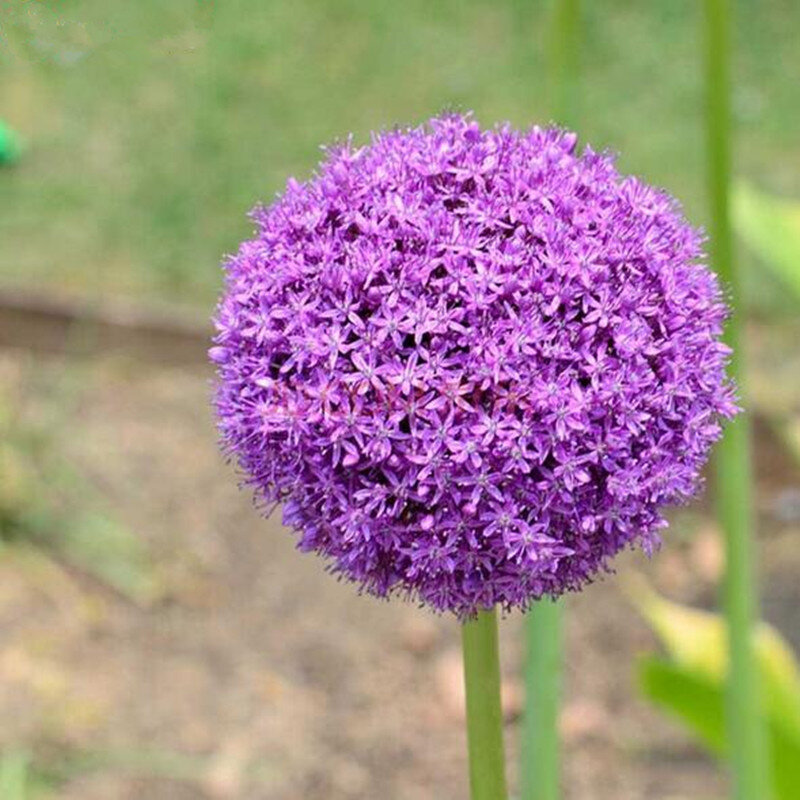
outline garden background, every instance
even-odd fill
[[[316,800],[463,798],[466,794],[460,654],[456,627],[413,606],[360,599],[295,550],[276,519],[260,521],[216,449],[204,336],[221,281],[220,259],[251,231],[246,210],[278,193],[288,176],[307,177],[320,157],[319,145],[351,134],[361,143],[372,129],[422,121],[445,108],[472,109],[483,124],[506,119],[518,126],[547,122],[546,2],[472,0],[428,2],[142,0],[135,3],[0,1],[0,116],[25,144],[18,161],[0,169],[0,725],[0,799],[46,797],[62,800]],[[713,800],[727,796],[726,774],[680,727],[653,709],[636,690],[636,655],[658,648],[620,574],[569,600],[562,719],[566,797],[584,800]],[[697,224],[707,223],[700,9],[692,0],[583,3],[577,116],[581,141],[620,152],[620,167],[672,192]],[[760,579],[763,614],[800,650],[800,305],[782,279],[741,242],[737,255],[744,277],[756,464]],[[735,175],[764,193],[800,198],[800,5],[793,0],[737,1],[732,95]],[[643,573],[661,593],[686,604],[715,608],[723,556],[709,494],[691,510],[675,513],[661,553],[650,563],[639,552],[623,556],[621,573]],[[503,627],[504,687],[512,787],[515,783],[523,695],[521,618],[514,614]]]

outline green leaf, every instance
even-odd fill
[[[679,605],[663,598],[643,582],[631,588],[637,607],[656,632],[668,655],[668,659],[647,657],[639,664],[639,682],[644,695],[667,712],[683,721],[700,741],[717,755],[725,755],[728,749],[725,719],[728,666],[727,627],[722,616]],[[772,779],[775,800],[798,800],[800,796],[800,670],[791,648],[775,629],[762,622],[754,632],[754,653],[761,680],[763,712],[770,742]]]
[[[708,678],[715,684],[724,685],[728,670],[727,630],[725,620],[719,615],[682,606],[662,598],[645,585],[636,588],[635,595],[637,606],[658,635],[671,659],[676,665],[694,674]],[[761,677],[763,697],[766,713],[800,736],[800,670],[790,647],[777,631],[766,623],[760,623],[754,632],[754,653]]]
[[[760,192],[745,182],[740,182],[734,187],[732,213],[733,223],[739,235],[783,284],[800,300],[800,202],[771,196]]]
[[[654,657],[645,657],[640,660],[638,674],[640,687],[648,699],[685,723],[711,751],[718,755],[723,755],[727,749],[723,693],[721,688],[708,678],[670,662]]]
[[[685,723],[697,738],[716,755],[724,756],[727,751],[725,716],[725,687],[723,681],[678,664],[653,657],[645,657],[639,663],[639,684],[645,696],[668,713]],[[792,727],[788,727],[781,718],[771,715],[766,720],[770,743],[772,782],[775,800],[797,800],[800,796],[800,733]]]
[[[800,735],[795,731],[789,731],[778,724],[773,720],[769,720],[769,726],[773,787],[777,800],[797,800],[800,796]]]

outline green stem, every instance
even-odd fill
[[[506,790],[501,706],[500,697],[500,676],[498,646],[498,632],[496,610],[479,612],[476,618],[464,622],[462,633],[463,645],[470,783],[472,800],[506,800],[507,794]]]
[[[522,799],[527,800],[556,800],[559,796],[559,759],[558,718],[560,691],[560,676],[562,656],[562,607],[560,603],[541,601],[534,606],[529,613],[529,623],[526,686],[526,709],[522,774]]]
[[[761,712],[759,680],[752,650],[752,634],[756,610],[756,594],[752,537],[753,519],[749,419],[743,415],[728,426],[716,453],[718,513],[726,541],[726,568],[724,599],[729,631],[730,668],[728,690],[728,732],[735,800],[762,800],[770,796],[767,763],[767,743]],[[729,215],[730,153],[730,83],[729,78],[731,5],[729,0],[705,0],[705,40],[706,60],[708,184],[711,216],[710,257],[727,291],[734,312],[726,328],[726,341],[733,350],[731,373],[737,382],[740,393],[744,394],[744,372],[742,360],[742,292],[734,261]]]
[[[560,767],[558,721],[561,681],[563,611],[562,604],[545,600],[535,604],[529,613],[526,679],[526,714],[522,746],[521,783],[523,800],[558,800],[560,793]],[[577,113],[578,62],[580,27],[580,0],[553,0],[548,39],[548,100],[552,117],[557,124],[574,126]]]

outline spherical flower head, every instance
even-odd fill
[[[274,204],[252,212],[258,230],[226,264],[227,285],[216,315],[217,335],[211,353],[219,374],[216,402],[222,439],[266,510],[281,502],[284,523],[296,531],[300,548],[322,554],[332,570],[379,597],[399,593],[462,617],[497,603],[507,609],[583,587],[622,549],[637,543],[651,550],[665,524],[660,508],[690,499],[711,445],[720,436],[720,419],[737,413],[733,390],[724,373],[729,350],[719,340],[726,311],[716,278],[703,263],[702,236],[687,224],[673,198],[617,171],[610,155],[577,149],[574,133],[535,127],[523,134],[505,126],[483,131],[471,116],[447,115],[419,128],[379,133],[366,148],[332,148],[314,178],[302,184],[292,180]]]

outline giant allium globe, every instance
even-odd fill
[[[217,334],[211,356],[218,366],[217,412],[224,446],[234,456],[265,510],[282,502],[284,523],[296,531],[300,548],[325,556],[332,570],[377,596],[399,593],[463,617],[493,604],[524,608],[540,597],[580,588],[604,569],[619,550],[638,543],[651,550],[665,524],[659,508],[684,501],[694,493],[711,444],[720,436],[720,419],[736,413],[733,391],[724,374],[728,351],[719,338],[726,311],[716,278],[703,263],[700,233],[687,224],[673,198],[630,177],[620,177],[610,155],[577,150],[575,134],[536,127],[522,134],[506,126],[484,131],[469,115],[447,115],[421,128],[379,133],[368,147],[335,147],[308,183],[292,181],[273,205],[252,212],[258,231],[227,263],[227,285],[216,315]]]

